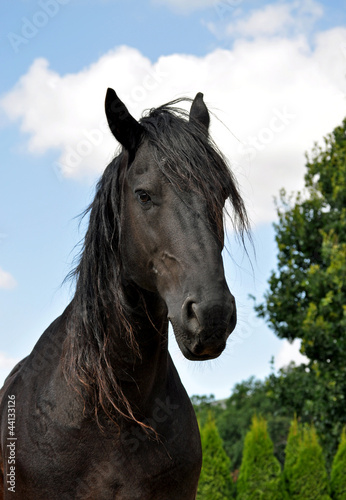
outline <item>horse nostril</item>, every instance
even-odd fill
[[[191,301],[190,300],[187,304],[187,317],[190,318],[197,318],[195,310],[196,306],[195,302]]]
[[[192,299],[188,298],[183,305],[183,309],[182,313],[183,317],[183,321],[189,326],[189,329],[193,331],[198,329],[200,323],[199,322],[196,309],[197,309],[197,305],[196,304]]]
[[[219,302],[210,303],[206,302],[198,302],[190,297],[186,299],[182,307],[182,319],[188,330],[193,333],[204,331],[209,332],[214,334],[227,331],[232,332],[235,327],[237,319],[235,301],[233,295],[231,298],[223,303],[219,301]]]

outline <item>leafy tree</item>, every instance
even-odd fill
[[[331,481],[330,479],[331,486],[332,498],[336,500],[346,500],[346,429],[345,426],[342,432],[341,437],[338,449],[333,461],[331,472]]]
[[[223,412],[224,408],[224,401],[216,401],[214,395],[210,394],[209,396],[205,395],[192,395],[191,399],[198,421],[201,427],[205,427],[204,426],[212,414],[217,421],[219,415]]]
[[[299,443],[297,449],[296,461],[289,464],[289,488],[290,498],[297,500],[331,500],[328,491],[328,478],[324,460],[321,446],[319,445],[316,432],[314,426],[306,426],[302,434],[298,432]],[[296,448],[296,442],[292,445]]]
[[[231,463],[229,458],[224,450],[222,440],[217,429],[214,418],[210,415],[205,425],[201,430],[201,436],[203,455],[203,462],[198,489],[197,500],[227,500],[232,498],[233,484],[231,477]]]
[[[334,454],[342,426],[346,424],[346,413],[344,409],[346,398],[346,252],[346,120],[325,138],[323,147],[316,145],[307,160],[304,192],[290,197],[282,189],[277,210],[279,220],[275,227],[278,250],[278,269],[269,278],[269,289],[265,296],[264,303],[256,307],[258,314],[266,318],[270,326],[278,336],[289,340],[302,339],[302,353],[309,358],[308,373],[310,393],[297,416],[307,414],[312,417],[329,457]]]
[[[237,483],[237,498],[241,500],[254,500],[261,499],[282,500],[285,496],[281,476],[281,467],[278,461],[274,456],[273,451],[273,444],[268,434],[266,421],[262,418],[255,417],[254,415],[251,428],[247,434],[245,440],[242,462]]]
[[[290,424],[295,414],[302,423],[309,423],[314,417],[314,407],[316,395],[316,379],[310,368],[303,364],[298,366],[292,362],[287,366],[280,369],[277,374],[272,374],[267,377],[266,382],[267,394],[270,400],[271,406],[277,415],[283,415],[290,416]]]

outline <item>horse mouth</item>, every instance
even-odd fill
[[[205,361],[215,359],[221,355],[225,348],[225,342],[221,345],[212,349],[210,347],[207,349],[196,349],[193,351],[185,345],[181,345],[179,346],[181,350],[184,357],[191,361]]]

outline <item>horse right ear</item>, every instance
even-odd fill
[[[112,133],[122,146],[129,151],[134,151],[138,147],[145,129],[132,116],[122,101],[118,97],[114,89],[108,88],[105,100],[105,110],[109,126]]]

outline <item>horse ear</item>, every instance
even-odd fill
[[[200,92],[198,92],[192,103],[189,117],[189,121],[191,122],[195,121],[202,125],[206,130],[207,133],[208,131],[210,120],[210,118],[208,110],[204,102],[203,98],[203,94]]]
[[[105,110],[109,126],[112,133],[122,146],[129,151],[135,151],[139,145],[141,139],[144,132],[144,128],[132,116],[122,101],[118,97],[116,93],[113,89],[109,88],[107,90],[105,101]]]

